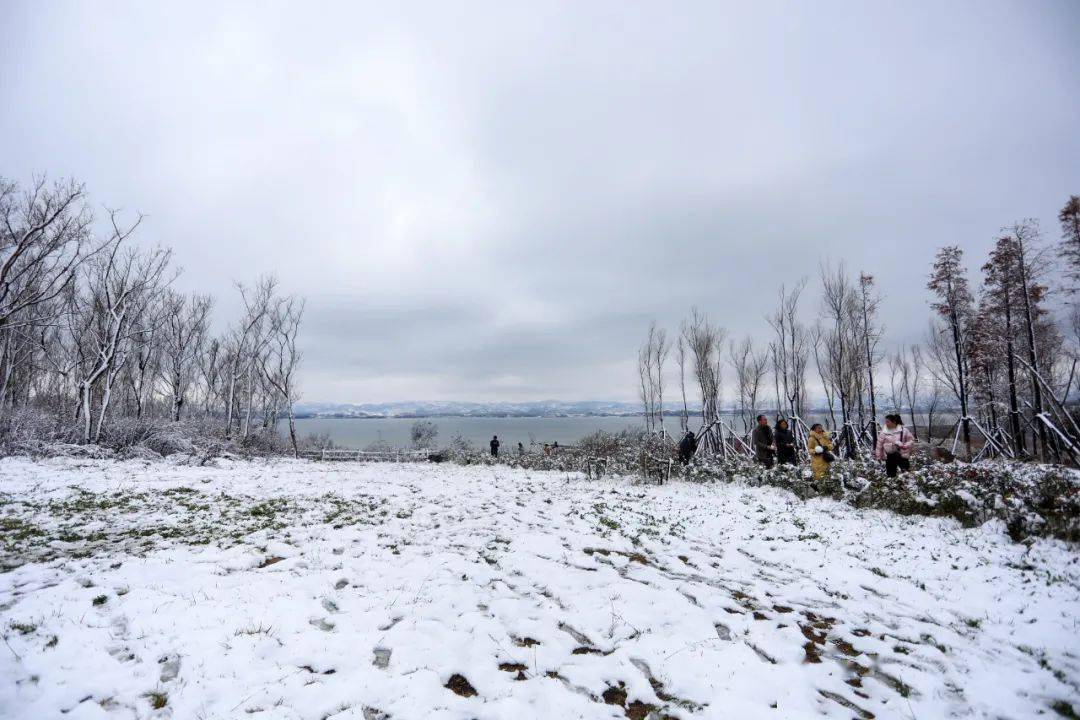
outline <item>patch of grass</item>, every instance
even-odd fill
[[[108,600],[108,596],[103,594],[104,595],[99,595],[93,598],[92,603],[94,606],[100,606],[106,604]]]
[[[45,537],[46,533],[41,529],[17,517],[5,516],[0,519],[0,536],[3,540],[3,549],[7,552],[17,552],[36,539]]]
[[[262,518],[273,519],[280,512],[287,510],[287,502],[281,498],[272,498],[256,504],[249,509],[249,514],[255,517]]]
[[[22,635],[26,635],[34,632],[37,628],[36,624],[13,621],[9,623],[9,627]]]
[[[273,628],[270,626],[264,626],[260,623],[258,626],[253,625],[238,629],[234,632],[234,636],[239,636],[243,635],[250,636],[264,634],[270,637],[273,633]]]
[[[599,520],[602,525],[612,530],[619,530],[621,524],[612,519],[605,516],[601,516]]]
[[[158,710],[166,707],[168,700],[168,696],[166,693],[157,691],[153,691],[143,694],[149,701],[153,709]]]
[[[1080,720],[1080,714],[1077,714],[1072,705],[1068,701],[1062,700],[1058,700],[1050,705],[1052,710],[1060,716],[1072,720]]]

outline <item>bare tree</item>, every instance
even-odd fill
[[[1014,224],[1008,229],[1015,258],[1014,270],[1020,293],[1020,314],[1027,345],[1027,362],[1030,369],[1030,379],[1033,415],[1037,417],[1043,413],[1043,390],[1038,380],[1042,367],[1039,355],[1039,346],[1036,340],[1038,332],[1037,326],[1041,312],[1039,304],[1046,291],[1046,287],[1038,282],[1044,272],[1046,260],[1038,224],[1036,220],[1026,220]],[[1045,461],[1047,457],[1047,436],[1045,424],[1038,423],[1039,455]]]
[[[188,390],[196,378],[199,359],[202,353],[208,328],[209,317],[213,302],[209,296],[194,294],[186,296],[170,291],[164,297],[163,369],[162,376],[172,398],[172,420],[179,421]]]
[[[676,355],[679,371],[679,382],[683,408],[681,423],[681,431],[686,432],[689,425],[689,411],[686,390],[685,368],[686,362],[686,341],[684,336],[680,333],[675,346],[676,350]]]
[[[898,354],[901,358],[900,370],[901,374],[901,385],[904,402],[907,406],[912,427],[917,439],[917,432],[916,412],[923,384],[923,374],[924,361],[920,345],[913,345],[908,348],[906,354],[902,347]]]
[[[1058,218],[1061,225],[1062,235],[1059,247],[1059,252],[1066,265],[1065,273],[1071,284],[1068,288],[1070,295],[1080,291],[1080,196],[1072,195],[1059,213]]]
[[[436,444],[439,432],[438,427],[435,423],[429,420],[418,420],[413,423],[410,430],[412,447],[418,450],[434,448]]]
[[[933,419],[941,400],[942,394],[942,387],[937,378],[932,377],[929,382],[929,386],[923,398],[923,404],[927,417],[926,443],[933,443]]]
[[[18,185],[0,178],[0,309],[0,328],[10,324],[19,312],[56,300],[73,280],[80,265],[93,250],[89,232],[91,216],[83,201],[85,193],[82,186],[72,181],[57,183],[50,187],[40,178],[26,193],[20,193]]]
[[[880,359],[878,347],[884,332],[877,319],[881,298],[874,286],[874,278],[869,274],[861,273],[859,277],[859,304],[861,325],[859,329],[865,354],[865,366],[868,382],[867,386],[870,408],[871,421],[870,425],[873,442],[877,442],[877,414],[874,379],[874,367]]]
[[[844,266],[841,264],[834,269],[825,264],[821,269],[822,289],[822,327],[818,335],[821,350],[817,355],[823,382],[831,388],[831,394],[839,403],[842,423],[841,436],[850,457],[854,455],[855,436],[850,423],[852,413],[860,396],[863,367],[861,360],[859,329],[860,305],[859,296],[847,275]]]
[[[268,361],[263,360],[263,371],[267,382],[283,403],[288,418],[290,437],[294,455],[298,455],[298,445],[295,424],[294,404],[299,398],[296,375],[302,356],[296,344],[305,304],[303,300],[290,297],[278,302],[271,313]]]
[[[962,260],[964,255],[958,246],[948,246],[938,251],[927,287],[938,299],[930,305],[944,321],[944,327],[933,326],[928,346],[939,370],[938,379],[945,382],[951,388],[961,407],[963,434],[967,459],[971,458],[971,439],[968,408],[969,398],[968,375],[970,344],[968,334],[968,327],[973,315],[972,305],[973,301]],[[942,343],[943,335],[947,337],[951,347]]]
[[[650,336],[653,340],[652,344],[654,377],[653,384],[655,388],[656,405],[655,410],[658,420],[661,434],[666,434],[664,426],[664,386],[665,364],[671,349],[667,336],[666,329],[656,328],[654,323],[650,330]]]
[[[757,400],[761,384],[765,375],[768,361],[767,355],[755,351],[752,339],[748,335],[739,345],[732,341],[729,347],[730,358],[735,374],[739,410],[744,430],[748,431],[754,424],[753,419],[757,413]]]
[[[1017,248],[1011,235],[999,237],[987,263],[983,265],[984,279],[983,301],[988,311],[983,323],[988,337],[998,348],[1004,347],[1006,364],[1009,425],[1016,454],[1025,454],[1026,450],[1022,428],[1016,368],[1015,345],[1018,338],[1017,304],[1020,291],[1016,269],[1019,262]]]
[[[653,382],[654,377],[652,368],[653,358],[652,348],[653,338],[651,334],[645,345],[640,348],[638,354],[639,394],[642,403],[647,432],[652,432],[654,421],[655,389]]]
[[[244,314],[239,323],[231,329],[228,339],[228,367],[226,375],[226,393],[225,424],[227,436],[231,434],[234,419],[239,423],[240,419],[238,411],[242,392],[246,408],[242,424],[242,434],[245,439],[249,430],[257,368],[267,341],[267,335],[265,331],[266,320],[276,289],[277,280],[272,276],[264,276],[258,280],[254,288],[250,290],[241,284],[236,284],[244,306]]]
[[[652,322],[650,326],[646,342],[639,351],[639,366],[640,394],[646,418],[647,431],[664,433],[663,404],[665,364],[671,348],[666,331]]]
[[[707,317],[696,308],[692,308],[690,318],[682,325],[682,334],[685,340],[693,362],[694,377],[699,389],[703,427],[702,436],[706,446],[713,451],[720,450],[720,434],[713,431],[713,425],[719,421],[719,411],[722,392],[721,353],[727,333],[725,329],[709,321]]]
[[[806,394],[806,373],[810,350],[811,333],[799,317],[800,298],[807,282],[804,277],[789,292],[783,285],[780,290],[778,309],[766,318],[776,334],[775,349],[775,375],[786,405],[786,414],[801,417],[805,414]]]
[[[136,330],[131,321],[151,303],[166,281],[165,275],[171,255],[170,251],[162,249],[143,251],[127,247],[125,242],[138,227],[141,217],[129,226],[120,227],[117,212],[111,212],[112,236],[103,253],[89,263],[84,292],[71,294],[71,311],[81,335],[78,342],[82,356],[79,390],[79,416],[82,420],[82,442],[99,441],[110,404],[114,380],[127,359],[126,344]],[[96,428],[92,412],[96,390],[99,397]]]
[[[140,246],[134,233],[143,218],[124,225],[118,212],[107,212],[108,234],[94,235],[82,185],[70,182],[49,185],[39,179],[25,193],[15,184],[0,179],[0,446],[30,427],[42,435],[41,423],[20,423],[15,409],[51,416],[54,438],[78,437],[83,443],[110,440],[111,418],[125,414],[153,424],[159,418],[177,420],[183,414],[223,415],[229,432],[235,427],[247,435],[255,422],[271,431],[297,398],[296,367],[300,357],[296,345],[302,300],[276,298],[273,279],[261,278],[252,290],[241,289],[245,314],[224,340],[206,341],[211,301],[208,296],[183,297],[167,290],[178,271],[171,269],[169,250]]]

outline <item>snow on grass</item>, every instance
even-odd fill
[[[803,503],[785,491],[731,484],[647,486],[496,467],[253,462],[192,469],[158,462],[0,459],[0,626],[0,717],[9,718],[481,718],[835,718],[1052,717],[1080,710],[1080,566],[1076,549],[1054,540],[1015,545],[997,526],[966,530],[951,520],[902,517],[821,500]]]

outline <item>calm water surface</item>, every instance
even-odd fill
[[[430,419],[439,429],[438,446],[446,446],[455,437],[460,435],[480,447],[485,448],[493,435],[498,435],[504,451],[521,442],[526,445],[558,442],[562,445],[574,444],[583,437],[599,430],[616,433],[628,428],[642,428],[645,420],[641,417],[504,418],[488,417],[443,417]],[[296,420],[299,437],[326,433],[336,445],[348,448],[363,448],[372,443],[383,442],[400,447],[411,446],[410,431],[416,418],[398,418],[358,419],[354,418],[310,418]],[[946,411],[935,416],[936,431],[940,436],[956,418]],[[917,416],[919,437],[923,436],[925,429],[925,416]],[[670,432],[678,433],[678,418],[668,418]],[[831,427],[827,417],[811,416],[808,421],[822,421],[827,427]],[[699,430],[701,423],[698,417],[691,421],[692,429]],[[741,423],[733,418],[725,418],[741,431]],[[287,423],[283,422],[278,426],[283,433],[287,433]]]
[[[493,435],[498,435],[505,451],[515,446],[519,441],[525,444],[558,442],[562,445],[572,444],[581,438],[598,430],[618,432],[628,428],[642,427],[644,420],[640,417],[505,418],[485,417],[443,417],[429,419],[439,428],[438,445],[443,446],[459,435],[484,448]],[[298,436],[304,437],[310,434],[327,434],[336,445],[352,448],[362,448],[373,442],[386,442],[396,446],[407,447],[411,444],[410,431],[416,419],[406,418],[354,419],[350,418],[310,418],[296,420]],[[279,427],[287,433],[287,424],[283,423]]]

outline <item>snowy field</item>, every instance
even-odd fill
[[[997,525],[966,531],[954,522],[862,511],[826,500],[803,503],[784,491],[733,484],[648,486],[491,467],[327,464],[281,461],[196,468],[142,462],[0,459],[0,528],[3,532],[0,583],[0,718],[229,718],[330,720],[390,718],[828,718],[1069,717],[1080,704],[1080,552],[1054,540],[1014,545]]]

